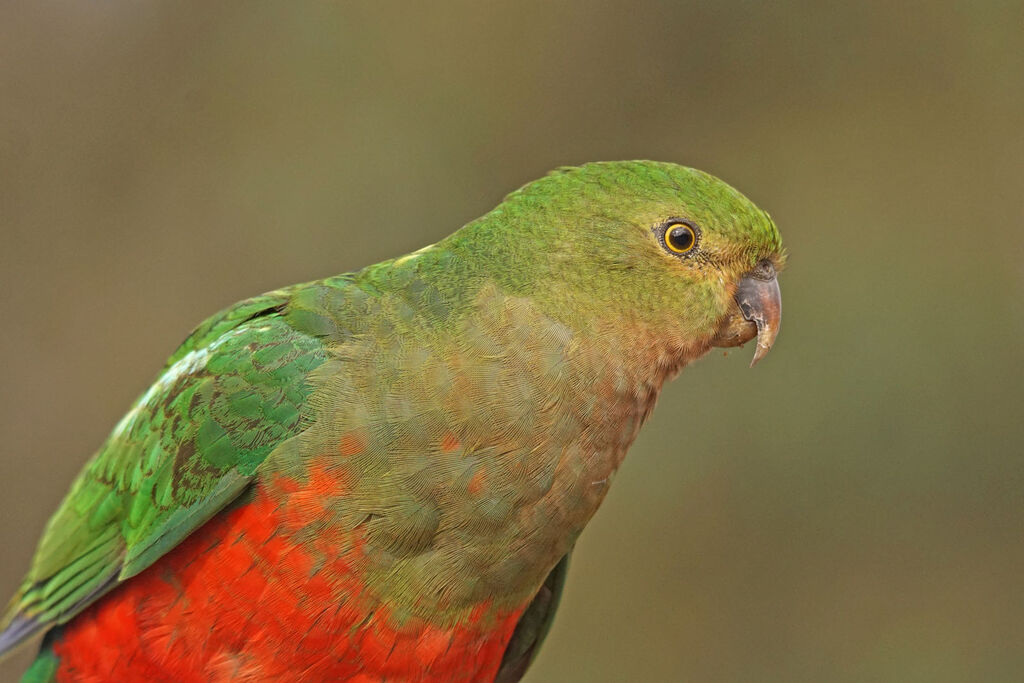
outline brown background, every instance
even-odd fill
[[[277,286],[345,271],[431,243],[494,205],[506,192],[556,166],[597,159],[656,158],[697,166],[722,176],[773,214],[792,254],[784,276],[785,320],[777,348],[754,372],[746,369],[751,349],[704,360],[670,386],[579,547],[561,612],[530,680],[867,681],[1011,680],[1024,669],[1024,479],[1022,409],[1024,298],[1024,7],[1013,2],[802,3],[588,2],[430,3],[221,3],[111,0],[107,2],[6,2],[0,11],[0,592],[13,592],[43,525],[82,463],[193,325],[223,305]],[[0,680],[11,680],[30,658],[27,651],[0,665]]]

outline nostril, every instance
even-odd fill
[[[776,271],[772,262],[767,259],[761,259],[749,275],[761,280],[770,280],[776,278]]]

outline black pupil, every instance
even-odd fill
[[[693,243],[694,237],[691,229],[685,226],[679,226],[672,229],[669,234],[670,241],[673,248],[682,251],[689,249]]]

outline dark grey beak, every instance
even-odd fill
[[[751,368],[764,357],[772,347],[779,331],[781,320],[781,294],[774,267],[769,261],[762,261],[756,268],[741,279],[735,295],[735,299],[744,318],[757,326],[757,345],[751,364]]]

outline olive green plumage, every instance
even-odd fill
[[[765,261],[782,266],[781,237],[767,215],[722,181],[696,170],[656,162],[613,162],[560,170],[513,193],[499,207],[433,246],[353,273],[288,288],[244,301],[203,323],[172,356],[157,382],[135,403],[82,473],[48,525],[25,581],[9,607],[0,652],[37,630],[67,621],[109,589],[143,570],[258,481],[271,488],[274,476],[309,482],[312,464],[354,442],[342,466],[348,489],[343,497],[327,501],[318,528],[364,526],[370,553],[362,571],[380,599],[396,613],[452,622],[483,600],[511,607],[529,602],[573,544],[605,495],[609,482],[667,378],[712,347],[725,324],[738,316],[733,296],[739,279]],[[675,218],[696,226],[698,245],[682,257],[665,250],[658,229]],[[555,608],[535,609],[514,647],[531,656]],[[552,585],[555,605],[565,570]]]

